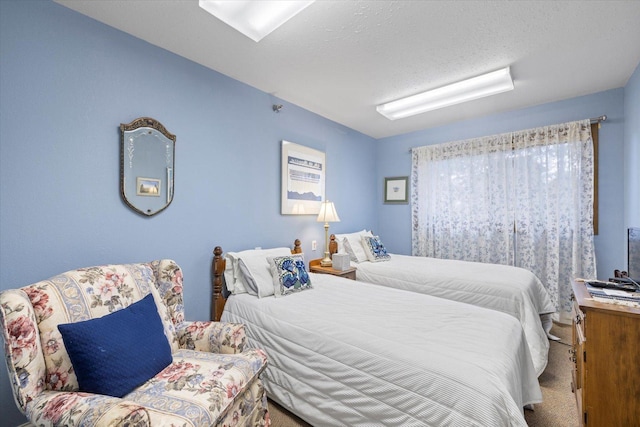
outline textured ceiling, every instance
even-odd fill
[[[109,0],[55,0],[60,4],[268,93],[375,138],[397,135],[462,120],[579,96],[624,86],[640,61],[640,1],[317,1],[258,43],[237,32],[198,7],[198,0]],[[514,91],[391,122],[376,112],[375,105],[501,68],[510,65],[515,86]]]

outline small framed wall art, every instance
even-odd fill
[[[390,177],[384,178],[384,204],[408,204],[408,177]]]
[[[161,192],[161,180],[152,178],[137,177],[137,189],[136,196],[148,196],[159,197]]]

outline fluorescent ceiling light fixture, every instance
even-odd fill
[[[510,72],[510,66],[496,71],[435,89],[377,106],[376,108],[379,113],[391,120],[403,118],[433,110],[512,90],[514,86]]]
[[[223,1],[205,0],[199,0],[200,7],[240,32],[257,42],[276,29],[315,1],[306,1],[298,0],[280,1],[264,1],[260,0],[252,1],[230,0]]]

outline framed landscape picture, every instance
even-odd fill
[[[287,141],[282,141],[281,214],[294,215],[306,215],[311,214],[318,215],[321,204],[325,197],[325,154],[326,153]]]

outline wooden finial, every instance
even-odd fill
[[[212,263],[212,284],[213,290],[211,306],[211,320],[216,321],[220,320],[226,301],[223,294],[223,280],[222,280],[226,264],[225,260],[222,256],[223,252],[221,246],[216,246],[213,251],[214,257]]]
[[[331,234],[330,238],[329,247],[329,252],[331,255],[338,252],[338,243],[337,243],[335,234]]]

